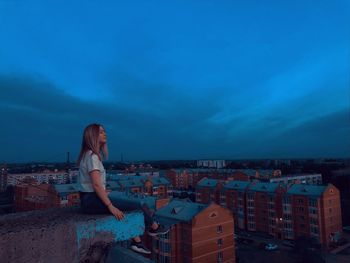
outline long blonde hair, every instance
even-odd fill
[[[103,127],[102,125],[94,123],[89,125],[84,129],[82,141],[81,148],[77,163],[79,167],[81,161],[83,158],[85,153],[90,150],[99,157],[100,160],[105,159],[108,157],[108,150],[107,145],[106,143],[100,146],[99,141],[99,139],[100,127],[104,128]]]

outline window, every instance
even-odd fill
[[[218,252],[217,257],[217,261],[218,263],[223,261],[223,252],[219,251],[221,252]]]
[[[287,196],[288,197],[283,197],[283,203],[286,204],[291,204],[291,198]]]
[[[223,243],[222,239],[218,239],[217,241],[217,245],[220,247],[221,247]]]
[[[312,218],[311,216],[310,220],[310,224],[317,225],[318,225],[318,220],[316,218]]]
[[[217,233],[222,233],[223,231],[221,224],[220,226],[217,226]]]
[[[317,207],[317,199],[310,198],[309,201],[309,206],[313,207]]]
[[[311,233],[317,235],[318,233],[318,228],[314,226],[311,226],[310,231],[311,229]]]
[[[301,204],[303,203],[303,199],[298,199],[298,203]]]

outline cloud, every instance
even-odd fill
[[[300,123],[299,125],[288,130],[277,136],[272,140],[270,140],[270,145],[263,145],[269,149],[265,152],[268,155],[284,157],[285,156],[314,158],[319,157],[350,157],[350,113],[349,109],[344,109]]]
[[[338,93],[332,93],[327,83],[321,90],[314,89],[305,95],[276,104],[266,105],[266,109],[259,111],[253,110],[264,104],[264,100],[257,98],[251,101],[247,100],[251,91],[234,94],[229,87],[220,87],[216,89],[208,89],[202,93],[169,84],[167,79],[142,77],[129,71],[116,70],[110,80],[110,99],[105,101],[87,101],[70,95],[54,84],[44,79],[16,74],[0,76],[0,117],[4,124],[4,128],[0,130],[0,143],[5,150],[0,155],[0,161],[65,161],[65,152],[70,151],[73,160],[78,153],[83,128],[92,121],[104,124],[108,134],[111,160],[118,160],[122,152],[125,160],[220,158],[265,158],[335,156],[347,156],[349,136],[348,120],[344,108],[337,105]],[[226,112],[230,114],[229,120],[223,121]],[[338,107],[328,107],[327,103],[333,104]],[[319,104],[324,105],[321,111]]]
[[[62,153],[61,160],[65,158],[64,154],[68,151],[72,152],[73,159],[79,150],[82,130],[88,123],[95,122],[104,124],[108,132],[111,160],[119,159],[120,153],[123,153],[125,158],[134,159],[155,159],[192,158],[209,151],[205,138],[201,138],[201,134],[208,132],[211,128],[206,125],[205,120],[216,107],[202,108],[200,101],[189,103],[181,94],[176,98],[167,97],[163,94],[164,108],[158,108],[158,111],[146,111],[142,105],[131,107],[127,104],[112,103],[104,104],[100,102],[96,103],[85,101],[69,95],[46,80],[15,74],[0,76],[0,117],[4,124],[4,128],[0,130],[0,142],[4,150],[0,156],[0,160],[13,162],[20,161],[45,160],[50,161],[50,157]],[[162,89],[160,84],[152,90],[157,93],[157,89]],[[210,139],[215,141],[215,137]]]

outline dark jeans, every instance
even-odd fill
[[[142,210],[144,215],[145,221],[145,226],[149,226],[155,221],[148,205],[141,200],[137,199],[129,199],[121,198],[115,195],[110,194],[109,197],[113,205],[123,212],[125,211]],[[94,191],[90,193],[84,192],[80,192],[81,208],[84,213],[91,214],[111,214],[109,210]]]

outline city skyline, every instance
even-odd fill
[[[243,3],[204,1],[179,1],[175,3],[133,1],[126,3],[83,3],[49,3],[39,1],[35,3],[6,2],[0,3],[0,34],[5,37],[0,42],[0,115],[3,125],[0,130],[1,162],[59,161],[49,157],[70,152],[72,162],[78,156],[83,128],[94,121],[103,124],[107,132],[111,161],[119,161],[122,153],[125,160],[230,159],[350,158],[349,67],[349,5],[348,1],[291,3],[247,1]]]

